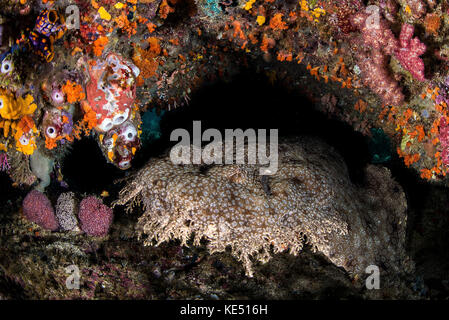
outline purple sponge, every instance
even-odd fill
[[[112,209],[103,204],[101,199],[94,196],[90,196],[85,198],[81,201],[78,215],[80,222],[82,230],[87,234],[93,236],[102,237],[107,235],[110,227],[113,220],[113,213]]]
[[[50,201],[46,195],[36,190],[31,190],[23,200],[23,211],[24,215],[28,220],[37,224],[43,228],[48,230],[55,231],[59,228],[59,226],[55,216],[54,210]]]

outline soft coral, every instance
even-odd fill
[[[426,45],[420,41],[417,37],[413,38],[414,30],[414,26],[407,24],[403,24],[402,27],[399,39],[399,46],[396,51],[395,55],[400,62],[402,66],[410,72],[414,78],[420,81],[425,81],[424,70],[425,69],[423,60],[419,57],[426,52]]]

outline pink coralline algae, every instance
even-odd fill
[[[107,235],[111,224],[113,219],[113,213],[112,209],[103,204],[101,200],[94,196],[89,196],[81,201],[78,216],[81,224],[81,228],[85,233],[89,235],[98,237],[102,237]]]
[[[403,24],[402,27],[399,40],[399,48],[396,50],[395,55],[400,62],[402,66],[410,72],[414,78],[420,81],[425,81],[424,70],[425,69],[423,60],[419,57],[426,52],[426,45],[423,43],[416,37],[412,39],[414,32],[414,26],[407,24]]]
[[[446,166],[449,166],[449,125],[447,122],[446,117],[442,117],[440,120],[439,131],[439,138],[441,145],[442,149],[441,150],[441,158],[443,162]]]
[[[37,224],[43,228],[48,230],[55,231],[59,228],[59,226],[55,216],[54,210],[50,201],[46,196],[46,195],[36,190],[31,190],[27,195],[23,201],[23,214],[28,220]]]

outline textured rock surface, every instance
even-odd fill
[[[404,249],[406,218],[406,199],[401,187],[391,179],[388,169],[380,167],[370,166],[366,169],[366,187],[356,187],[350,181],[346,167],[342,159],[332,148],[317,140],[308,138],[299,138],[294,141],[279,143],[279,168],[277,174],[270,176],[258,176],[259,165],[217,165],[213,166],[197,165],[173,165],[168,156],[158,159],[153,159],[141,169],[123,190],[117,204],[134,203],[142,201],[145,212],[138,222],[137,229],[139,233],[148,235],[145,244],[159,243],[172,239],[180,239],[184,245],[194,233],[193,243],[198,245],[203,237],[209,241],[208,246],[211,253],[224,251],[228,245],[232,248],[232,254],[242,261],[249,276],[253,275],[251,257],[266,263],[271,257],[271,246],[276,253],[288,249],[296,255],[306,243],[324,254],[335,264],[354,274],[360,274],[370,265],[374,264],[389,272],[400,272],[410,268]]]

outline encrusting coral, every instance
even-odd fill
[[[137,233],[149,235],[144,244],[151,245],[155,239],[158,244],[173,239],[179,239],[184,246],[193,237],[193,244],[198,245],[203,237],[209,241],[208,246],[211,253],[224,251],[229,245],[233,255],[243,262],[247,275],[252,277],[254,272],[251,258],[265,263],[271,258],[270,247],[274,253],[288,250],[297,255],[306,243],[326,256],[335,264],[354,274],[360,274],[371,264],[382,266],[388,271],[400,272],[410,267],[404,249],[406,218],[406,199],[401,187],[393,181],[388,170],[382,167],[370,166],[366,169],[366,187],[360,188],[351,183],[347,169],[342,159],[333,149],[322,142],[309,138],[299,138],[293,141],[279,143],[279,164],[277,173],[269,176],[258,176],[260,165],[174,165],[168,156],[152,160],[142,169],[135,176],[122,191],[115,205],[130,203],[129,210],[137,203],[142,202],[145,212],[140,218],[137,225]]]

